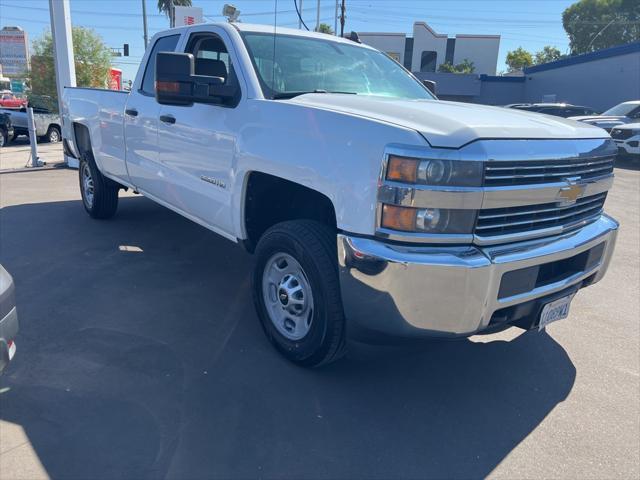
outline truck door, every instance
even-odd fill
[[[162,193],[161,185],[162,173],[158,160],[157,130],[160,105],[155,98],[155,61],[157,53],[163,51],[174,52],[181,35],[177,34],[158,38],[153,46],[148,58],[142,78],[137,80],[135,88],[131,92],[126,104],[124,120],[125,127],[126,163],[131,183],[143,192],[156,196]]]
[[[159,158],[162,165],[171,174],[162,198],[177,208],[193,216],[220,234],[234,238],[231,212],[233,163],[237,134],[241,129],[240,98],[240,86],[233,67],[232,57],[221,37],[209,30],[191,33],[186,43],[185,52],[193,54],[196,75],[224,77],[226,84],[238,86],[237,98],[216,103],[196,103],[190,106],[162,106],[160,110],[158,129]]]

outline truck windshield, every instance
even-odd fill
[[[344,93],[414,99],[434,99],[428,90],[394,61],[378,51],[354,45],[312,38],[284,35],[275,35],[264,33],[244,32],[243,37],[263,89],[266,98],[290,98],[303,93]]]

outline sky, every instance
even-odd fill
[[[411,34],[414,21],[426,21],[436,32],[451,35],[463,33],[472,34],[501,34],[501,43],[497,72],[507,70],[504,62],[507,52],[520,46],[532,52],[540,50],[546,45],[556,46],[565,54],[568,50],[568,39],[562,26],[561,14],[574,0],[347,0],[345,31],[403,32]],[[114,66],[121,68],[125,79],[133,79],[144,51],[142,20],[142,1],[146,1],[149,36],[168,28],[168,18],[158,12],[156,0],[70,0],[72,24],[94,29],[109,47],[121,48],[124,43],[130,44],[130,57],[114,58]],[[225,21],[221,14],[224,3],[233,3],[241,12],[240,19],[245,22],[284,26],[297,28],[298,22],[293,0],[193,0],[193,5],[203,8],[206,21]],[[31,41],[40,36],[49,26],[49,0],[0,0],[0,27],[18,25],[26,30]],[[302,0],[303,19],[310,29],[316,25],[317,0]],[[335,0],[321,0],[320,21],[334,26]]]

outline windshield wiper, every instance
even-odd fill
[[[344,94],[357,95],[357,92],[339,91],[329,91],[321,89],[316,89],[312,91],[305,91],[287,92],[277,93],[272,96],[273,99],[288,99],[293,98],[300,95],[314,93],[323,93],[340,94]]]

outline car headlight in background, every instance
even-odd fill
[[[386,178],[388,180],[413,184],[421,184],[435,186],[457,186],[474,187],[482,185],[483,177],[483,163],[478,161],[447,160],[414,158],[390,155],[388,159]]]
[[[393,230],[418,233],[447,234],[468,234],[472,232],[476,218],[476,210],[430,208],[422,208],[404,207],[385,204],[382,207],[381,227]]]

